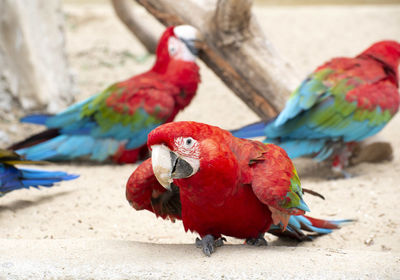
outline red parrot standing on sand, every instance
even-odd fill
[[[195,62],[197,55],[196,43],[198,34],[197,30],[191,26],[183,25],[174,27],[168,27],[163,34],[157,47],[155,64],[150,70],[142,74],[134,76],[126,81],[115,83],[100,93],[73,105],[57,115],[33,115],[25,117],[21,121],[45,125],[48,129],[10,147],[29,160],[52,160],[57,161],[78,159],[84,157],[101,162],[111,159],[119,163],[131,163],[136,161],[143,152],[147,152],[146,142],[148,133],[153,129],[161,124],[172,121],[180,110],[188,106],[195,94],[200,81],[199,68]]]
[[[268,231],[280,235],[286,235],[302,240],[309,238],[301,229],[320,234],[328,233],[344,221],[329,221],[314,219],[303,215],[310,210],[303,200],[299,178],[292,162],[283,149],[273,144],[264,144],[260,142],[237,138],[227,131],[214,126],[193,122],[175,122],[160,126],[149,134],[147,143],[152,152],[152,157],[140,165],[129,178],[126,189],[127,199],[136,210],[146,209],[164,218],[182,219],[185,230],[196,231],[203,239],[196,239],[196,244],[208,256],[219,246],[223,244],[223,235],[244,239],[251,245],[267,245],[263,235]],[[284,230],[279,230],[278,225]]]

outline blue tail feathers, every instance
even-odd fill
[[[48,118],[52,117],[52,115],[46,114],[33,114],[24,117],[19,120],[24,123],[29,123],[42,125],[46,125],[46,122]]]
[[[243,127],[236,130],[231,130],[232,135],[239,138],[249,138],[265,136],[265,129],[266,125],[270,122],[258,122]]]
[[[38,188],[39,186],[46,187],[50,187],[54,185],[54,183],[67,180],[71,180],[75,179],[79,177],[79,175],[71,174],[65,172],[59,171],[51,171],[21,168],[19,169],[15,167],[10,165],[0,164],[0,196],[4,195],[4,194],[14,190],[26,188],[27,189],[31,187]]]
[[[99,162],[107,160],[107,158],[115,154],[121,144],[120,141],[113,139],[95,139],[89,135],[60,135],[47,141],[27,148],[19,149],[18,153],[24,156],[29,160],[69,160],[81,157],[90,156],[90,159],[99,161]]]
[[[331,233],[335,229],[339,229],[342,224],[354,221],[350,219],[342,220],[327,220],[317,219],[302,215],[296,216],[291,216],[287,227],[285,231],[282,230],[280,225],[272,225],[268,232],[275,235],[279,237],[285,236],[298,241],[309,241],[314,239],[315,237]],[[305,231],[311,233],[309,234],[303,233]]]

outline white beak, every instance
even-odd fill
[[[171,190],[170,184],[173,182],[172,175],[172,169],[173,165],[171,159],[170,153],[171,153],[170,149],[164,145],[155,145],[151,147],[152,153],[152,163],[153,171],[159,183],[166,189]]]
[[[178,179],[187,178],[191,176],[196,173],[199,169],[200,163],[199,159],[179,155],[171,150],[166,146],[161,144],[162,145],[154,145],[151,147],[152,151],[152,166],[155,176],[160,184],[166,189],[171,190],[171,184],[173,181],[173,179]]]

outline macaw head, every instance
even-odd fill
[[[398,68],[400,61],[400,43],[390,40],[386,40],[375,43],[359,55],[362,56],[369,56],[374,58],[383,62],[389,66],[391,66],[396,73],[396,78],[398,78],[397,75]]]
[[[200,81],[199,68],[195,62],[202,39],[197,29],[189,25],[180,25],[178,26],[171,26],[166,29],[160,39],[156,52],[156,61],[152,69],[152,71],[160,74],[172,84],[179,88],[179,91],[174,91],[173,97],[176,103],[176,108],[179,110],[187,106],[193,98],[197,90],[198,85]]]
[[[169,63],[176,61],[190,62],[194,63],[197,57],[198,51],[198,42],[201,41],[198,30],[190,25],[181,25],[177,26],[171,26],[167,28],[162,35],[159,41],[156,52],[157,59],[153,67],[153,71],[160,72],[165,72],[168,68]]]
[[[154,174],[161,185],[167,189],[170,189],[170,185],[173,181],[180,180],[195,180],[201,184],[207,185],[207,180],[222,180],[226,181],[234,180],[236,174],[233,171],[238,171],[238,163],[230,153],[232,153],[227,144],[226,137],[232,137],[230,133],[217,127],[195,122],[173,122],[159,126],[150,133],[148,137],[148,145],[152,152],[152,165]]]

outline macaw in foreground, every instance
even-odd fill
[[[80,176],[58,171],[49,171],[20,168],[16,168],[14,164],[33,164],[44,163],[26,160],[25,160],[13,151],[0,149],[0,197],[14,190],[33,187],[37,188],[40,186],[47,187],[51,187],[54,183],[65,180],[72,180]]]
[[[23,118],[22,122],[41,124],[47,126],[46,130],[10,147],[31,160],[47,160],[56,161],[77,159],[82,157],[101,162],[111,159],[118,163],[133,163],[148,151],[146,145],[147,136],[150,131],[161,124],[172,121],[180,110],[188,106],[195,95],[200,80],[199,69],[196,63],[198,34],[197,30],[191,26],[183,25],[174,27],[168,27],[162,36],[157,47],[155,64],[150,70],[142,74],[134,76],[126,81],[115,83],[100,93],[73,105],[57,115],[34,115]]]
[[[283,110],[276,118],[266,122],[261,122],[246,126],[232,132],[234,136],[244,138],[267,136],[265,142],[277,144],[285,150],[291,158],[306,156],[311,156],[320,161],[328,159],[332,160],[333,171],[341,173],[346,177],[350,175],[343,170],[347,165],[353,149],[357,146],[356,143],[379,132],[398,111],[400,100],[398,89],[398,68],[400,60],[400,44],[394,41],[382,41],[374,44],[355,58],[335,58],[319,67],[303,81],[299,88],[292,93]]]
[[[303,193],[298,176],[292,162],[283,149],[275,145],[233,137],[229,132],[214,126],[193,122],[175,122],[160,126],[149,134],[147,143],[152,152],[152,157],[140,165],[133,173],[127,182],[126,195],[129,202],[137,210],[146,209],[163,218],[182,219],[185,230],[196,231],[203,239],[196,239],[196,244],[208,256],[219,246],[223,244],[223,235],[246,239],[247,244],[260,246],[268,244],[263,236],[266,231],[279,235],[285,235],[301,240],[311,239],[314,235],[306,236],[301,229],[319,234],[329,233],[344,221],[330,221],[315,219],[304,215],[309,209],[303,199]]]

